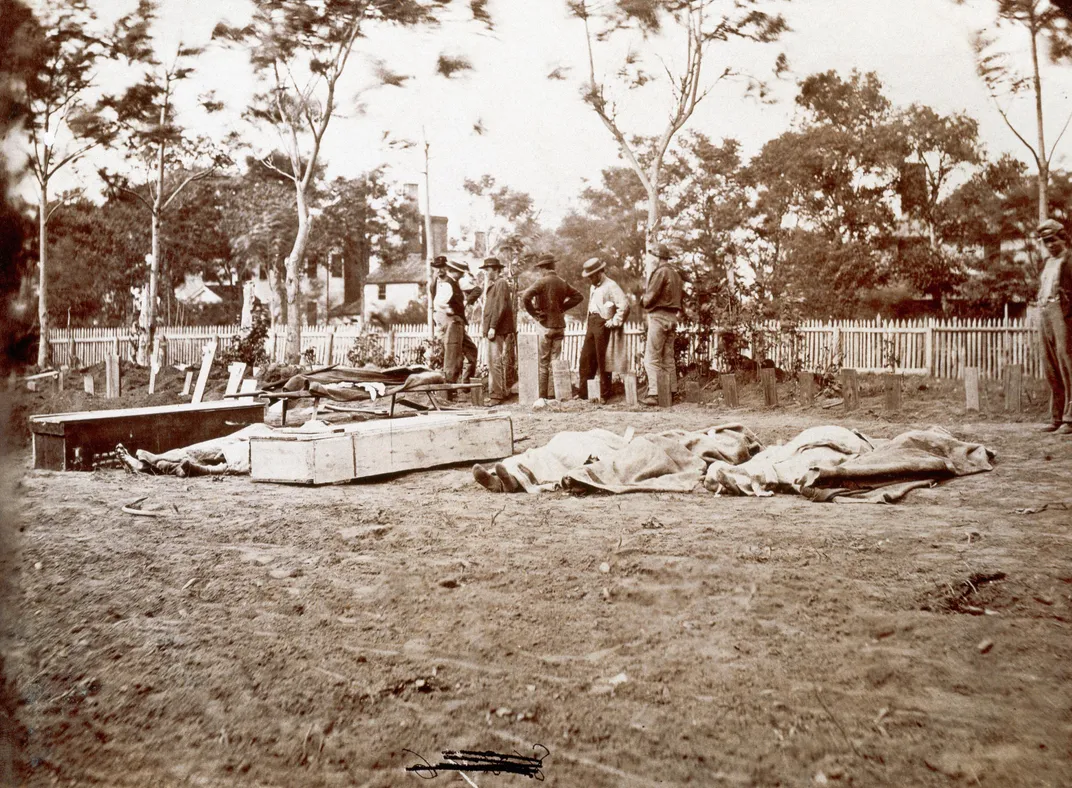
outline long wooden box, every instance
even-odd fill
[[[264,422],[265,406],[257,402],[214,401],[195,404],[186,404],[40,415],[31,416],[29,421],[32,434],[34,468],[53,470],[91,470],[98,455],[114,452],[117,443],[122,443],[131,452],[141,449],[157,453],[229,435],[247,425]]]
[[[501,458],[511,455],[513,451],[512,421],[508,414],[482,414],[476,415],[437,413],[412,417],[364,422],[342,425],[329,432],[311,433],[288,432],[250,438],[251,477],[254,481],[319,485],[344,482],[381,475],[451,464]]]

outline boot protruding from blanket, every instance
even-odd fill
[[[489,491],[500,493],[515,493],[521,490],[521,486],[502,463],[496,463],[491,471],[479,464],[473,466],[472,471],[475,481]]]
[[[118,459],[127,470],[133,473],[154,473],[155,469],[150,464],[139,459],[130,454],[131,453],[120,443],[116,445],[115,452]]]

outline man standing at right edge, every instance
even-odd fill
[[[650,277],[645,291],[641,298],[641,305],[647,312],[647,339],[644,356],[644,365],[647,378],[647,395],[641,403],[651,406],[658,405],[658,376],[660,372],[668,375],[671,393],[676,394],[678,388],[676,371],[675,344],[676,329],[681,310],[683,289],[682,278],[670,262],[671,254],[668,246],[658,245],[656,253],[659,262]]]
[[[1051,422],[1041,430],[1061,434],[1072,434],[1072,261],[1070,261],[1067,233],[1059,221],[1048,219],[1039,224],[1037,232],[1044,249],[1045,264],[1041,274],[1037,304],[1039,312],[1039,333],[1042,345],[1042,358],[1045,375],[1051,389]]]

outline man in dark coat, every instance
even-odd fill
[[[460,273],[456,267],[452,270],[445,256],[436,256],[431,267],[437,272],[437,278],[432,282],[431,291],[433,303],[433,321],[437,328],[443,344],[443,372],[445,380],[449,383],[463,382],[463,357],[468,355],[465,351],[466,332],[465,305],[463,292],[456,277]],[[476,357],[474,344],[472,355],[474,369]]]
[[[647,312],[647,339],[644,356],[644,366],[646,371],[648,392],[642,403],[648,405],[658,405],[658,374],[663,373],[669,377],[671,392],[677,393],[676,359],[674,347],[677,323],[681,312],[683,288],[682,278],[671,263],[671,252],[666,245],[658,245],[655,254],[659,262],[649,278],[647,287],[641,299],[641,304]]]
[[[509,389],[507,369],[507,347],[516,332],[516,318],[514,308],[513,292],[507,279],[501,276],[503,266],[498,258],[492,257],[486,259],[481,267],[485,272],[487,287],[483,312],[482,331],[488,342],[488,362],[490,382],[489,403],[494,406],[500,404],[508,397]]]
[[[1049,219],[1039,224],[1037,232],[1043,247],[1045,262],[1040,278],[1040,286],[1036,302],[1039,313],[1039,334],[1042,345],[1042,356],[1045,375],[1051,389],[1051,422],[1042,431],[1072,435],[1072,261],[1069,254],[1068,235],[1059,221]]]
[[[543,398],[553,398],[552,362],[560,358],[565,331],[565,312],[583,301],[583,295],[558,276],[554,269],[556,258],[547,252],[537,259],[536,266],[545,270],[542,276],[522,294],[522,306],[542,327],[539,345],[539,396]]]

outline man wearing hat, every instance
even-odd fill
[[[565,331],[564,313],[584,300],[582,294],[565,282],[554,270],[556,259],[553,254],[545,253],[538,258],[535,265],[543,271],[543,275],[522,293],[522,303],[525,309],[543,328],[539,344],[539,396],[545,398],[553,397],[552,362],[560,358]]]
[[[641,298],[641,304],[647,312],[647,339],[644,356],[644,365],[647,378],[648,394],[642,401],[646,405],[658,405],[658,376],[661,371],[669,377],[671,393],[677,393],[676,361],[674,344],[677,324],[681,311],[683,287],[681,276],[671,263],[671,252],[666,245],[660,244],[654,252],[659,262],[650,277],[645,291]]]
[[[1043,364],[1046,377],[1051,389],[1051,421],[1042,431],[1072,435],[1072,263],[1069,259],[1068,235],[1061,223],[1053,219],[1048,219],[1039,224],[1037,232],[1042,245],[1045,262],[1041,275],[1037,301]]]
[[[468,362],[468,374],[475,370],[477,358],[477,348],[466,333],[465,303],[463,292],[458,280],[462,274],[468,272],[468,267],[458,261],[448,261],[445,256],[437,256],[431,265],[439,277],[432,282],[433,320],[442,337],[444,357],[443,361],[444,377],[448,384],[465,381],[463,361]]]
[[[590,284],[586,332],[580,356],[580,378],[582,389],[591,378],[599,378],[601,397],[609,398],[611,391],[611,373],[616,371],[620,374],[628,371],[628,361],[624,341],[624,323],[629,311],[629,302],[620,286],[614,281],[605,275],[606,264],[598,258],[591,258],[583,264],[582,275]]]
[[[513,294],[508,280],[501,276],[503,267],[499,259],[495,257],[486,258],[481,267],[485,273],[487,285],[483,314],[482,332],[488,341],[488,362],[490,382],[489,405],[500,405],[508,397],[507,362],[507,345],[516,331],[516,318],[514,310]]]

